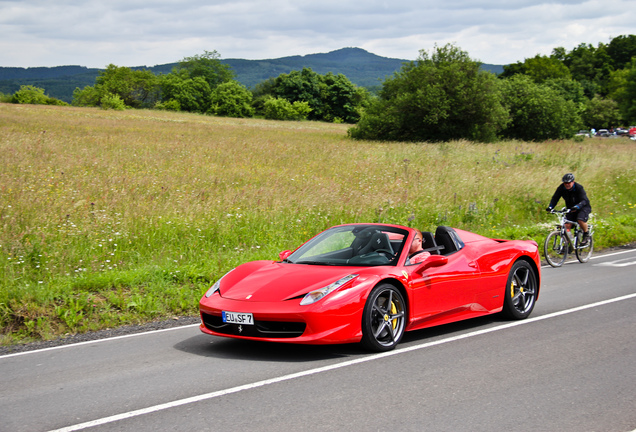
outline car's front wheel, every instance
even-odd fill
[[[363,312],[362,331],[362,344],[373,351],[387,351],[393,349],[400,341],[404,333],[406,318],[406,307],[404,299],[401,293],[394,285],[384,283],[377,286],[372,290],[368,298]]]
[[[539,287],[538,276],[535,270],[528,262],[522,260],[514,263],[509,273],[505,290],[504,297],[503,314],[509,318],[516,319],[523,319],[530,315],[534,307]]]

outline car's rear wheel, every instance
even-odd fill
[[[393,349],[400,341],[404,333],[406,318],[406,307],[404,299],[400,291],[393,285],[384,283],[377,286],[371,291],[364,308],[362,326],[362,344],[373,351],[387,351]]]
[[[529,316],[534,307],[539,288],[538,281],[538,275],[532,266],[527,262],[522,260],[514,263],[509,273],[505,290],[504,297],[503,314],[509,318],[514,319],[523,319]]]

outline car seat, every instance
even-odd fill
[[[372,237],[373,233],[378,232],[374,229],[367,228],[357,233],[355,238],[351,245],[352,251],[352,256],[360,255],[362,250],[368,245]]]
[[[422,247],[424,251],[429,252],[432,254],[440,254],[441,247],[438,246],[432,233],[426,231],[422,231],[423,241]]]
[[[393,249],[390,242],[388,235],[385,233],[379,232],[375,232],[372,236],[370,241],[365,247],[361,249],[358,255],[361,255],[381,249],[386,250],[393,254]]]
[[[444,255],[448,255],[453,253],[461,249],[464,245],[459,238],[456,232],[451,227],[445,226],[438,226],[435,233],[435,242],[439,245],[443,247],[441,254]]]

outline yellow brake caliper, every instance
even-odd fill
[[[511,283],[510,290],[511,294],[511,298],[514,298],[514,288],[515,284],[513,280]],[[522,285],[519,289],[520,293],[523,293],[523,287]]]
[[[397,309],[394,302],[392,302],[391,307],[391,312],[394,316],[397,312]],[[397,318],[396,318],[392,320],[392,325],[394,330],[397,326]]]

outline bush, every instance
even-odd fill
[[[54,105],[69,105],[64,102],[44,94],[44,89],[29,85],[24,85],[11,97],[11,102],[19,104],[31,104]]]
[[[122,111],[126,109],[126,105],[119,95],[116,95],[108,93],[102,97],[100,101],[100,105],[102,109],[112,109]]]
[[[155,105],[155,109],[162,110],[178,112],[181,111],[181,107],[179,102],[177,100],[171,99],[165,102],[157,102]]]
[[[218,85],[212,92],[211,101],[211,105],[210,112],[216,115],[241,118],[246,117],[252,117],[254,114],[254,109],[251,104],[252,102],[252,93],[244,86],[236,81],[232,80]]]
[[[91,86],[87,86],[82,89],[76,87],[73,93],[72,105],[76,106],[95,107],[99,105],[100,99],[100,92],[95,87]]]
[[[264,104],[263,110],[265,118],[276,120],[301,120],[306,119],[309,114],[312,110],[309,106],[309,102],[303,102],[297,101],[292,104],[287,99],[279,98],[268,98]]]

